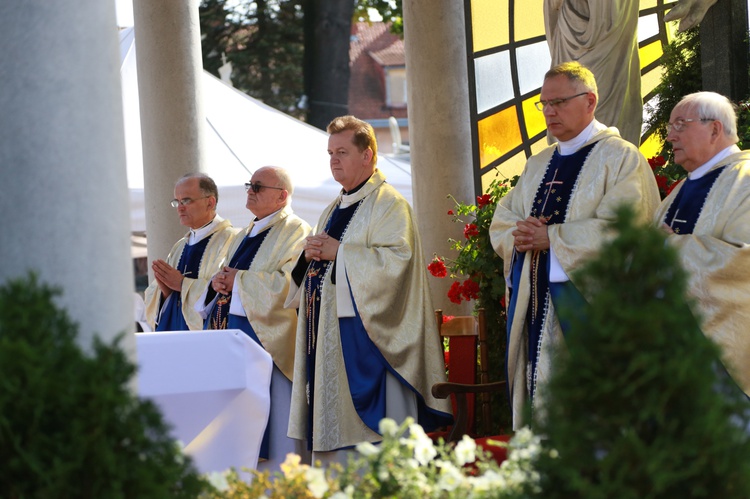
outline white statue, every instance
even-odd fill
[[[546,32],[553,66],[566,61],[575,60],[588,67],[594,74],[598,85],[600,98],[596,112],[597,119],[604,124],[617,127],[622,137],[636,145],[640,142],[642,115],[641,79],[637,35],[639,0],[545,0],[544,8]],[[707,11],[718,0],[679,0],[665,17],[666,21],[680,20],[679,30],[683,31],[700,23]]]

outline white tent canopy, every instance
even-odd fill
[[[252,216],[245,207],[246,197],[244,186],[256,169],[267,165],[282,166],[289,171],[295,187],[291,205],[296,213],[314,227],[323,209],[339,194],[340,186],[331,176],[327,152],[327,134],[264,104],[240,92],[204,71],[202,84],[206,122],[206,173],[215,180],[219,188],[218,212],[238,227],[248,224]],[[131,201],[131,222],[133,232],[145,231],[144,181],[135,51],[134,29],[130,27],[120,30],[121,68],[128,178]],[[378,168],[385,173],[387,179],[411,204],[412,196],[410,165],[402,160],[380,155],[378,161]],[[164,204],[167,214],[169,200],[165,199]]]

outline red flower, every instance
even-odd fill
[[[451,286],[447,294],[451,302],[458,304],[460,304],[462,300],[461,295],[461,285],[458,281],[454,281]]]
[[[491,203],[492,199],[490,194],[484,194],[481,196],[477,196],[477,205],[480,209],[481,208]]]
[[[453,210],[448,210],[447,214],[453,216],[451,215],[455,215],[454,214]]]
[[[471,223],[466,225],[464,229],[464,235],[466,239],[468,239],[479,234],[478,228],[477,228],[476,224]]]
[[[461,289],[461,293],[466,300],[470,300],[478,298],[479,292],[479,284],[475,281],[469,277],[463,284]]]
[[[503,309],[507,308],[506,307],[506,303],[505,296],[502,296],[500,299],[500,304]]]
[[[665,176],[659,175],[655,175],[656,182],[659,189],[662,192],[666,191],[666,190],[668,186],[668,180]]]
[[[447,276],[447,270],[443,260],[437,257],[435,257],[431,263],[427,267],[430,273],[435,277],[442,278]]]
[[[442,319],[443,324],[451,320],[456,316],[448,315],[444,315],[443,314]]]
[[[677,180],[670,184],[666,191],[666,195],[669,195],[672,191],[682,180],[682,179],[678,180]]]
[[[665,165],[666,161],[664,157],[660,155],[648,159],[648,162],[653,171],[654,170]]]

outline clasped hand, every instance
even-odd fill
[[[184,277],[181,272],[170,265],[165,261],[161,259],[158,259],[152,262],[152,269],[154,273],[154,276],[160,289],[165,297],[170,295],[172,291],[181,291],[182,282]]]
[[[304,253],[306,261],[308,262],[312,260],[319,261],[331,261],[335,260],[340,243],[337,239],[330,237],[327,233],[323,232],[323,233],[307,237],[304,246]]]
[[[223,267],[223,269],[213,276],[211,282],[212,288],[218,293],[227,295],[232,291],[236,274],[238,273],[238,269],[229,267]]]
[[[527,217],[529,218],[516,222],[517,229],[512,232],[514,239],[514,246],[518,252],[546,250],[550,248],[550,243],[547,230],[546,218]]]

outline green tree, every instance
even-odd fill
[[[573,326],[566,339],[567,351],[558,353],[556,373],[549,385],[539,428],[560,457],[543,457],[539,464],[545,498],[679,498],[695,497],[750,498],[750,446],[748,400],[723,370],[717,347],[702,334],[685,298],[687,278],[678,261],[676,250],[666,244],[661,230],[651,226],[637,226],[631,210],[621,210],[614,224],[616,238],[602,248],[600,255],[573,276],[589,303],[584,312],[562,307],[560,315]]]

